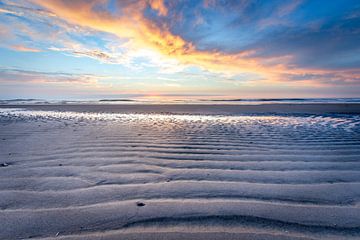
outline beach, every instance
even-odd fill
[[[0,239],[205,239],[360,239],[360,104],[346,103],[316,103],[312,104],[264,104],[260,105],[200,104],[88,104],[0,105]]]

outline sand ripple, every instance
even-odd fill
[[[55,239],[119,239],[138,239],[140,233],[143,239],[225,239],[311,239],[315,238],[338,239],[360,239],[360,117],[355,115],[232,115],[137,114],[76,112],[32,111],[17,109],[0,109],[0,116],[0,186],[0,239],[20,239],[24,238]]]

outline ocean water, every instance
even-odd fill
[[[298,104],[305,103],[360,103],[360,98],[251,98],[253,99],[247,98],[239,99],[180,99],[164,100],[142,99],[109,99],[87,100],[57,100],[35,99],[8,99],[0,100],[0,105],[14,105],[25,104],[29,105],[36,104],[42,105],[43,104],[242,104],[246,105],[249,104],[253,105],[260,104],[283,103],[294,103]]]

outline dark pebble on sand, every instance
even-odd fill
[[[59,166],[64,166],[61,164],[59,164]]]
[[[146,205],[144,204],[146,203],[138,202],[135,204],[139,207],[142,207]]]

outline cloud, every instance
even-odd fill
[[[39,15],[44,16],[52,17],[56,16],[54,15],[50,12],[43,9],[35,8],[33,7],[31,3],[27,1],[23,1],[20,3],[13,1],[3,0],[5,1],[0,2],[1,6],[0,9],[0,13],[4,13],[19,16],[25,16],[31,14],[39,16]]]
[[[0,32],[2,39],[0,46],[16,51],[30,52],[51,51],[55,51],[70,55],[81,57],[89,57],[104,63],[117,64],[121,64],[131,66],[131,60],[129,54],[124,53],[126,49],[121,49],[123,43],[112,36],[105,33],[100,33],[91,28],[72,24],[65,21],[49,11],[33,6],[26,6],[26,3],[19,5],[15,2],[7,2],[2,6],[7,9],[11,9],[12,15],[1,16],[4,20],[0,25]],[[105,43],[93,41],[89,41],[93,36],[99,37]],[[20,20],[16,16],[21,16]]]
[[[166,8],[165,4],[163,0],[150,0],[149,3],[150,7],[153,9],[158,11],[159,13],[159,15],[163,16],[167,15],[168,11],[167,6]]]
[[[277,15],[280,17],[282,17],[291,13],[304,1],[300,0],[294,0],[287,3],[286,3],[278,8]]]
[[[59,83],[74,84],[72,83],[81,84],[96,84],[98,80],[104,78],[103,76],[99,76],[91,74],[79,74],[60,72],[45,72],[26,70],[19,69],[13,68],[0,68],[0,82],[5,83],[5,82],[10,83],[18,82],[21,83],[27,82],[30,83],[46,83],[50,84]]]
[[[295,28],[291,27],[287,27],[283,28],[279,31],[273,32],[266,35],[261,39],[248,46],[250,48],[256,48],[253,57],[265,58],[289,55],[293,55],[288,64],[298,68],[313,69],[326,69],[330,70],[339,69],[355,69],[360,67],[360,44],[360,18],[354,18],[348,19],[343,17],[329,21],[315,29],[307,26],[307,25]]]
[[[17,13],[13,11],[1,8],[0,9],[0,13],[4,13],[17,15]]]
[[[75,6],[68,2],[54,0],[56,1],[35,1],[40,5],[48,9],[48,10],[74,24],[95,29],[96,30],[114,34],[120,38],[127,38],[132,45],[131,48],[136,49],[143,48],[152,50],[161,54],[164,56],[175,59],[183,64],[190,65],[197,65],[201,67],[215,71],[261,71],[262,67],[257,61],[241,58],[248,53],[242,52],[230,55],[224,54],[220,52],[202,51],[197,50],[195,46],[178,35],[174,35],[166,24],[159,27],[156,23],[145,17],[143,13],[147,5],[144,1],[132,2],[122,6],[121,12],[125,15],[116,17],[107,12],[97,12],[92,9],[96,9],[98,2],[94,1],[77,1]]]
[[[26,24],[19,24],[18,36],[26,35],[31,37],[34,42],[49,42],[41,44],[48,50],[64,52],[75,56],[90,57],[106,63],[122,64],[129,67],[154,66],[164,73],[181,72],[187,67],[196,66],[203,70],[218,74],[228,74],[233,76],[251,74],[259,76],[259,84],[265,81],[277,83],[287,81],[291,84],[299,83],[340,84],[341,82],[355,84],[359,78],[358,72],[354,71],[360,64],[359,58],[350,52],[359,51],[359,15],[349,13],[347,19],[343,16],[329,20],[318,28],[311,28],[301,22],[295,28],[291,15],[302,5],[302,1],[282,2],[284,1],[204,1],[203,4],[189,3],[187,8],[175,1],[165,2],[160,0],[132,1],[80,0],[76,1],[54,0],[50,1],[32,0],[33,5],[24,7],[14,4],[8,4],[6,10],[29,17],[27,13],[31,13],[31,19],[38,24],[42,24],[41,30]],[[197,25],[174,29],[174,18],[179,26],[181,17],[184,22],[190,17]],[[102,39],[111,39],[103,44],[90,41],[92,34]],[[204,48],[201,44],[201,39],[212,38]],[[135,63],[137,58],[146,58],[146,63]],[[249,35],[248,40],[239,39],[243,35]],[[209,30],[211,24],[217,27]],[[193,7],[193,12],[185,12]],[[251,29],[244,33],[243,28]]]
[[[78,55],[82,56],[80,55],[88,56],[94,58],[101,59],[106,61],[110,59],[111,59],[110,55],[107,54],[103,52],[96,50],[92,51],[87,51],[83,52],[77,51],[73,51],[74,54]]]
[[[286,77],[287,80],[302,82],[310,82],[316,85],[322,85],[326,86],[341,85],[345,86],[348,85],[355,86],[359,86],[360,84],[360,72],[359,70],[355,70],[353,71],[339,71],[319,73],[315,73],[293,74],[288,74]]]
[[[41,52],[41,50],[36,48],[33,48],[22,45],[14,45],[10,46],[10,48],[16,51],[29,52]]]
[[[272,56],[261,56],[256,54],[257,48],[231,53],[225,53],[220,51],[206,50],[198,50],[192,42],[187,41],[179,35],[173,34],[166,23],[159,25],[144,15],[147,5],[158,11],[160,15],[166,15],[167,11],[163,2],[159,1],[133,1],[120,4],[121,15],[115,15],[105,10],[98,11],[94,10],[104,5],[106,1],[77,1],[76,3],[58,0],[50,1],[40,1],[36,0],[35,2],[50,11],[57,16],[62,18],[70,23],[115,35],[122,39],[127,39],[129,49],[148,49],[156,52],[167,58],[174,59],[180,63],[189,66],[195,65],[209,71],[218,72],[224,72],[236,74],[241,73],[257,73],[269,80],[274,81],[278,80],[284,77],[290,69],[287,66],[285,60],[289,59],[288,55]],[[84,54],[93,57],[105,58],[108,56],[96,53],[98,52],[86,52],[80,51]],[[279,13],[283,15],[293,10],[298,4],[294,4],[283,9]],[[249,7],[249,3],[244,1],[242,6]]]

